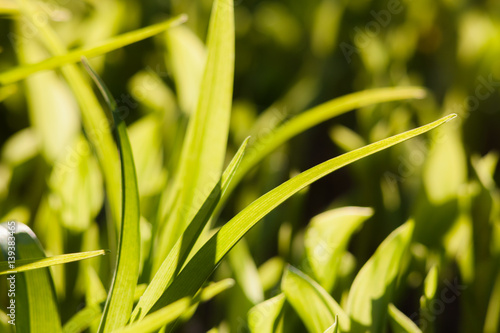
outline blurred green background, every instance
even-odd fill
[[[246,136],[264,138],[279,124],[310,107],[348,93],[378,87],[415,85],[427,88],[429,93],[423,100],[387,103],[363,108],[328,121],[299,136],[267,158],[237,189],[221,214],[219,224],[227,220],[253,200],[295,174],[339,154],[421,125],[453,112],[458,114],[458,119],[428,136],[420,137],[349,166],[315,184],[274,211],[245,238],[257,267],[276,255],[298,266],[304,253],[300,243],[310,218],[332,207],[350,206],[373,207],[374,213],[348,247],[359,268],[388,234],[412,216],[416,221],[415,245],[406,289],[398,294],[398,307],[408,315],[418,310],[425,267],[438,262],[441,281],[453,281],[456,276],[468,287],[456,302],[447,305],[434,321],[438,332],[495,332],[499,327],[494,300],[500,298],[499,262],[500,248],[497,153],[500,148],[500,2],[495,0],[476,1],[456,0],[351,0],[267,1],[235,0],[236,50],[234,97],[228,153],[231,157]],[[176,37],[162,34],[91,60],[125,112],[138,168],[144,223],[155,220],[160,195],[176,160],[176,144],[183,136],[193,96],[180,94],[175,82],[176,70],[194,71],[190,78],[196,78],[196,69],[177,66],[168,48],[179,38],[205,40],[212,1],[112,1],[57,1],[40,3],[55,30],[68,48],[89,46],[115,35],[155,23],[171,16],[186,13],[190,18]],[[85,219],[84,226],[105,225],[102,184],[95,159],[80,167],[91,176],[81,200],[91,201],[92,210],[78,217],[72,215],[76,210],[63,211],[65,197],[76,195],[69,190],[58,190],[54,178],[57,163],[86,144],[77,145],[81,123],[77,104],[57,71],[33,76],[14,85],[0,87],[0,214],[2,221],[13,218],[33,226],[49,253],[76,251],[94,242],[90,235],[80,238],[77,218]],[[20,64],[38,61],[49,55],[19,14],[15,2],[0,0],[0,72]],[[251,302],[236,289],[225,294],[227,299],[204,304],[184,329],[188,331],[206,330],[226,318],[232,330],[246,331],[245,316]],[[43,228],[53,219],[70,221],[55,236]],[[67,305],[65,319],[81,305],[79,298],[61,297]],[[59,294],[79,293],[77,276]],[[17,38],[30,40],[24,48],[13,47]],[[65,239],[59,248],[51,247],[53,237]],[[216,274],[229,275],[226,262]],[[66,272],[76,271],[76,265],[69,264]],[[190,53],[194,58],[203,53],[196,49]],[[341,285],[332,294],[341,297]],[[274,295],[271,287],[265,296]]]

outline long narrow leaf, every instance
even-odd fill
[[[117,135],[117,141],[120,152],[122,187],[122,217],[116,267],[100,326],[99,332],[110,332],[125,325],[129,318],[133,305],[133,297],[139,273],[140,251],[140,234],[139,221],[140,217],[139,206],[139,197],[137,180],[131,145],[128,137],[125,121],[115,118]],[[111,110],[116,110],[116,103],[104,84],[86,61],[84,61],[87,70],[101,91]]]
[[[176,271],[181,268],[188,255],[209,219],[223,193],[226,191],[244,155],[248,140],[248,137],[241,146],[224,172],[219,182],[214,188],[201,208],[180,239],[176,243],[148,286],[147,290],[137,305],[132,315],[132,321],[138,320],[144,317],[149,310],[159,298],[169,284]]]
[[[83,252],[77,253],[67,254],[49,257],[23,259],[16,261],[16,265],[15,269],[9,269],[9,263],[4,261],[0,262],[0,275],[10,274],[17,272],[22,272],[42,268],[51,266],[61,264],[78,261],[91,258],[109,253],[109,251],[103,250],[99,250],[95,251]]]
[[[0,84],[5,85],[21,80],[36,72],[58,68],[64,65],[79,62],[82,56],[89,57],[89,58],[101,55],[153,36],[187,21],[187,15],[181,15],[166,21],[117,36],[113,37],[94,46],[76,49],[64,54],[52,57],[37,63],[30,64],[22,66],[18,66],[10,70],[0,73]]]
[[[172,302],[195,293],[214,270],[229,251],[252,227],[271,211],[287,199],[305,187],[336,170],[360,159],[426,132],[456,117],[457,115],[453,114],[426,125],[374,143],[332,159],[310,169],[289,180],[256,200],[227,223],[213,236],[209,239],[187,264],[152,309],[154,311]]]
[[[234,58],[234,17],[232,0],[214,0],[208,35],[208,53],[198,101],[198,106],[189,123],[185,140],[183,146],[175,185],[177,190],[173,192],[178,198],[175,205],[166,222],[165,227],[160,230],[159,245],[153,265],[153,271],[157,270],[167,255],[209,194],[205,190],[208,186],[216,183],[221,174],[226,152],[233,86]]]
[[[417,87],[397,87],[395,88],[382,88],[367,90],[346,95],[324,103],[302,113],[275,129],[263,138],[252,143],[249,147],[249,151],[226,196],[229,195],[247,173],[263,159],[278,147],[295,136],[327,120],[351,110],[369,105],[378,103],[402,100],[413,98],[423,98],[426,94],[424,89]]]

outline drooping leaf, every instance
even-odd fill
[[[456,115],[452,114],[426,125],[366,146],[332,159],[314,167],[300,174],[279,186],[256,200],[227,223],[214,235],[201,248],[190,260],[154,306],[153,311],[182,298],[190,295],[194,295],[228,252],[252,227],[271,211],[287,199],[305,187],[317,180],[342,167],[374,153],[387,148],[430,130],[454,118]]]
[[[133,304],[133,297],[139,273],[140,253],[140,211],[138,186],[132,150],[128,136],[125,122],[115,117],[118,147],[120,151],[122,188],[122,217],[116,267],[100,325],[99,332],[110,332],[125,325],[129,319]],[[86,68],[100,90],[111,110],[116,110],[116,103],[103,82],[91,68],[89,64],[85,61]]]
[[[350,327],[349,317],[344,312],[338,303],[316,282],[304,273],[290,265],[284,274],[281,288],[285,295],[287,300],[292,306],[310,332],[323,332],[330,328],[336,321],[336,316],[339,316],[340,325],[342,330],[349,331]]]
[[[400,274],[401,266],[408,252],[414,228],[414,221],[409,221],[391,233],[382,243],[378,248],[375,253],[365,264],[357,275],[351,287],[346,306],[346,310],[352,321],[352,332],[384,332],[387,316],[387,307],[391,301],[398,275]]]

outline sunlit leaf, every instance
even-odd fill
[[[215,0],[213,6],[209,29],[207,45],[208,53],[196,110],[191,116],[182,148],[182,152],[178,166],[178,174],[174,182],[175,189],[172,195],[176,196],[176,203],[172,208],[159,236],[159,246],[153,262],[153,273],[157,270],[209,194],[211,189],[217,182],[221,174],[226,152],[233,87],[234,57],[234,18],[232,0]]]
[[[450,115],[429,124],[369,145],[332,159],[314,167],[300,174],[279,186],[256,200],[227,223],[214,235],[210,238],[188,263],[154,306],[152,312],[165,305],[189,295],[194,295],[228,252],[252,227],[271,211],[287,199],[308,185],[338,169],[362,158],[428,131],[454,118],[456,115]]]
[[[40,62],[22,66],[18,66],[6,72],[0,73],[0,83],[4,85],[23,79],[30,75],[39,71],[54,69],[62,66],[68,64],[79,62],[82,56],[89,58],[104,54],[155,35],[177,25],[181,24],[187,20],[186,15],[181,15],[170,20],[130,32],[117,36],[113,37],[94,46],[73,50],[65,54],[58,55]]]
[[[115,118],[118,147],[120,151],[122,188],[122,217],[116,267],[100,326],[99,332],[110,332],[125,325],[129,319],[133,304],[133,297],[139,273],[140,255],[140,211],[138,187],[132,150],[128,136],[125,121]],[[100,90],[111,110],[116,110],[116,103],[103,82],[91,68],[89,64],[85,61],[86,68]]]
[[[61,264],[78,261],[98,256],[103,255],[108,252],[104,250],[98,250],[96,251],[67,254],[49,257],[35,258],[17,260],[14,269],[9,269],[9,263],[4,261],[0,262],[0,275],[11,274],[11,273],[22,272],[51,266]]]

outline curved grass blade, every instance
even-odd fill
[[[304,323],[309,332],[323,332],[329,329],[336,320],[336,316],[340,317],[342,330],[349,331],[350,327],[349,317],[344,312],[336,301],[316,282],[304,273],[292,266],[289,266],[283,277],[281,288],[285,295],[287,300],[292,306]]]
[[[131,146],[129,141],[125,122],[115,117],[118,147],[120,152],[122,187],[122,217],[116,267],[100,326],[99,332],[110,332],[125,325],[129,319],[133,304],[133,297],[139,273],[140,251],[140,230],[139,225],[140,215],[138,187],[134,161]],[[103,82],[91,68],[86,60],[82,59],[87,70],[99,88],[111,110],[116,110],[116,103]]]
[[[79,62],[82,56],[89,57],[89,58],[101,55],[153,36],[187,21],[187,15],[181,15],[163,22],[117,36],[113,37],[94,46],[76,49],[64,54],[55,56],[47,59],[40,62],[16,67],[10,70],[0,73],[0,84],[5,85],[21,80],[36,72],[47,70],[55,69],[67,64]]]
[[[426,92],[423,88],[415,87],[396,87],[394,88],[382,88],[367,90],[346,95],[332,100],[312,108],[298,115],[277,128],[260,140],[250,144],[249,149],[249,153],[243,161],[240,169],[236,175],[233,183],[229,189],[226,197],[232,192],[246,174],[263,159],[278,147],[295,136],[327,120],[340,115],[351,110],[373,104],[414,98],[419,99],[425,97]]]
[[[221,197],[228,187],[243,157],[249,138],[247,138],[243,143],[224,172],[219,182],[214,188],[201,208],[193,219],[184,233],[174,246],[148,286],[147,290],[141,298],[134,311],[131,317],[133,321],[139,320],[143,318],[149,310],[160,297],[170,283],[172,278],[180,269],[184,263],[196,241],[207,223]]]
[[[58,308],[52,277],[48,268],[42,268],[37,270],[33,270],[17,274],[10,274],[7,278],[9,282],[14,284],[13,291],[15,295],[15,317],[9,319],[14,319],[17,332],[26,332],[39,333],[52,332],[56,333],[62,331]],[[1,253],[5,259],[15,257],[15,261],[24,259],[45,257],[45,254],[37,237],[29,227],[19,222],[10,221],[0,224],[0,243]]]
[[[388,311],[392,332],[397,333],[423,333],[417,326],[414,322],[398,309],[391,303],[388,307]]]
[[[302,189],[321,178],[342,167],[365,157],[426,132],[456,117],[456,115],[452,114],[429,124],[371,144],[329,160],[306,171],[289,180],[257,199],[227,223],[214,235],[201,248],[191,259],[154,306],[151,311],[155,311],[162,307],[186,296],[194,295],[204,282],[215,269],[223,258],[240,239],[258,222],[271,211],[283,202]]]
[[[380,332],[385,332],[384,328],[386,324],[387,314],[387,308],[391,300],[397,278],[400,273],[402,263],[409,249],[414,228],[414,221],[409,221],[392,232],[382,243],[378,248],[375,253],[365,264],[357,275],[351,287],[348,297],[346,307],[346,311],[351,318],[351,333],[371,331],[375,333]]]
[[[94,251],[66,254],[49,257],[34,258],[17,260],[15,269],[10,269],[7,261],[0,262],[0,275],[10,274],[17,272],[22,272],[42,268],[51,266],[61,264],[78,261],[91,258],[109,253],[109,251],[103,250]]]
[[[153,273],[157,270],[198,210],[208,194],[205,190],[209,185],[213,186],[218,180],[221,174],[225,157],[229,126],[233,86],[234,58],[234,12],[232,0],[215,0],[210,20],[207,45],[208,53],[200,90],[197,107],[189,122],[178,167],[178,175],[174,183],[176,190],[172,192],[178,199],[176,203],[160,231],[159,246],[153,264]]]

